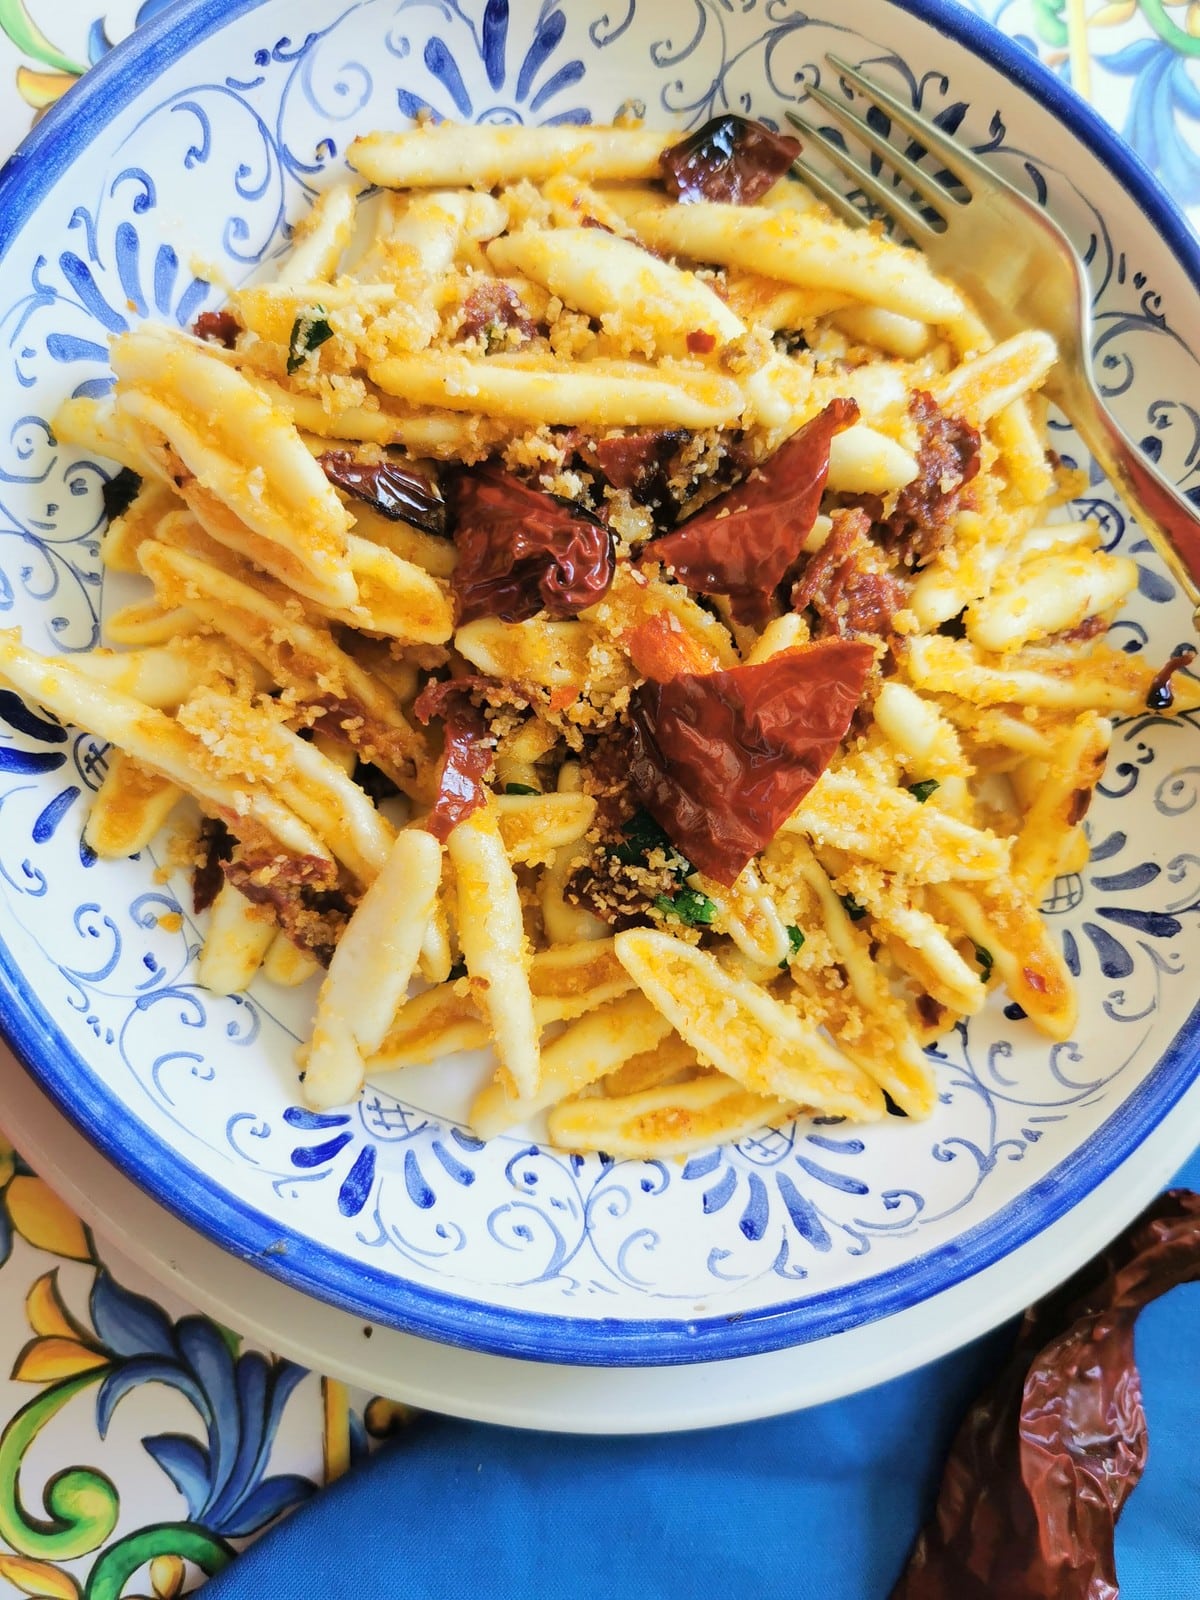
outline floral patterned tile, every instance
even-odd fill
[[[104,1246],[0,1138],[0,1375],[0,1505],[0,1593],[65,1600],[174,1599],[226,1565],[240,1546],[343,1472],[404,1419],[405,1408],[308,1373],[194,1311],[113,1250]]]

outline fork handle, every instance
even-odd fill
[[[1149,537],[1194,607],[1194,624],[1200,629],[1200,509],[1190,503],[1146,457],[1117,422],[1100,397],[1086,369],[1077,369],[1076,382],[1058,383],[1058,393],[1053,394],[1105,474],[1133,514],[1140,528]]]

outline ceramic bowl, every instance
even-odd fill
[[[293,1055],[315,995],[261,987],[225,1000],[197,988],[194,959],[201,936],[186,885],[155,847],[128,861],[97,861],[80,842],[87,801],[105,773],[106,750],[0,692],[0,1021],[34,1076],[102,1152],[161,1202],[235,1255],[368,1320],[492,1353],[611,1366],[720,1360],[823,1339],[919,1304],[1005,1258],[1088,1196],[1171,1112],[1198,1071],[1196,996],[1200,959],[1200,723],[1148,713],[1122,722],[1090,817],[1091,863],[1057,882],[1044,910],[1081,989],[1081,1025],[1070,1043],[1048,1044],[1002,996],[937,1047],[940,1104],[928,1123],[799,1123],[674,1163],[567,1157],[526,1134],[479,1143],[462,1124],[472,1072],[456,1063],[371,1083],[359,1105],[319,1116],[299,1106]],[[405,125],[421,108],[471,123],[606,121],[633,100],[649,121],[687,128],[728,109],[778,122],[821,76],[830,48],[870,69],[1045,203],[1086,254],[1094,292],[1097,370],[1116,410],[1161,466],[1200,503],[1200,251],[1168,199],[1098,119],[1014,45],[956,5],[860,0],[851,26],[833,0],[680,0],[486,0],[201,0],[170,7],[104,60],[13,156],[0,182],[0,619],[42,651],[85,652],[97,643],[116,588],[100,581],[101,486],[112,466],[56,444],[47,420],[64,397],[107,390],[106,339],[145,318],[183,326],[273,259],[358,132]],[[1192,635],[1189,608],[1098,472],[1073,512],[1099,518],[1106,542],[1138,562],[1139,592],[1111,637],[1120,647],[1163,660]],[[1087,466],[1065,427],[1056,448]]]

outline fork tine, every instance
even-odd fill
[[[809,189],[819,196],[842,220],[853,226],[866,226],[869,219],[826,179],[801,158],[792,163],[791,171],[801,177]]]
[[[864,119],[857,116],[849,106],[839,101],[818,85],[811,85],[808,93],[834,117],[853,131],[859,140],[884,161],[909,185],[924,203],[935,208],[963,204],[928,172],[894,146]]]
[[[869,100],[889,113],[893,121],[914,137],[926,150],[939,158],[946,169],[969,190],[982,178],[994,183],[994,177],[982,163],[911,107],[837,54],[830,52],[825,56],[830,65]]]
[[[937,236],[937,232],[915,208],[889,185],[882,183],[832,140],[795,113],[787,111],[787,119],[799,129],[851,178],[864,194],[883,211],[897,220],[914,243],[923,244]],[[797,162],[794,167],[800,167],[806,180],[811,183],[814,175],[806,164]],[[825,185],[824,194],[827,199],[831,186]],[[861,215],[856,213],[856,220],[861,221]],[[839,215],[846,213],[839,208]]]

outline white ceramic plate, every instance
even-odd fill
[[[516,1137],[480,1145],[461,1129],[462,1077],[429,1073],[372,1086],[359,1107],[320,1117],[298,1108],[292,1056],[312,995],[216,1000],[194,985],[195,923],[167,933],[160,917],[186,907],[186,886],[157,880],[155,858],[98,864],[78,845],[84,804],[105,762],[92,739],[44,722],[4,696],[0,701],[0,971],[4,1028],[41,1083],[96,1144],[154,1196],[226,1248],[364,1318],[487,1351],[601,1365],[706,1362],[820,1340],[924,1304],[1036,1238],[1115,1170],[1176,1106],[1194,1078],[1199,860],[1193,846],[1200,725],[1148,715],[1123,724],[1091,822],[1095,850],[1086,874],[1059,882],[1049,912],[1079,980],[1083,1021],[1072,1043],[1050,1047],[999,1002],[942,1048],[940,1105],[931,1123],[862,1129],[804,1124],[674,1164],[571,1159]],[[103,466],[54,445],[46,420],[64,396],[104,388],[106,335],[144,316],[186,324],[221,297],[209,278],[240,279],[274,255],[357,131],[400,124],[420,104],[472,121],[610,118],[632,96],[653,120],[689,125],[725,107],[770,117],[803,97],[829,47],[862,61],[1041,195],[1085,249],[1094,278],[1101,373],[1123,416],[1186,489],[1199,485],[1200,264],[1186,227],[1115,139],[1019,50],[960,10],[924,0],[919,12],[866,0],[849,32],[831,5],[690,3],[669,13],[646,1],[520,4],[369,0],[344,8],[305,0],[180,4],[101,64],[9,163],[0,192],[0,350],[8,366],[0,428],[0,608],[39,649],[87,650],[98,636],[103,606],[96,557]],[[1100,481],[1083,505],[1142,569],[1141,595],[1116,640],[1162,659],[1191,634],[1187,609]]]
[[[1191,1152],[1194,1121],[1200,1114],[1200,1080],[1191,1086],[1174,1117],[1162,1121],[1128,1159],[1066,1215],[978,1276],[906,1311],[809,1344],[730,1361],[683,1364],[668,1368],[576,1366],[515,1360],[438,1344],[369,1323],[311,1299],[222,1252],[138,1190],[69,1125],[0,1045],[0,1101],[5,1129],[19,1149],[106,1242],[105,1265],[123,1283],[122,1255],[208,1315],[313,1370],[428,1410],[485,1422],[565,1433],[657,1433],[713,1427],[786,1413],[842,1397],[908,1372],[970,1341],[1021,1310],[1102,1247],[1123,1217],[1142,1208]]]

